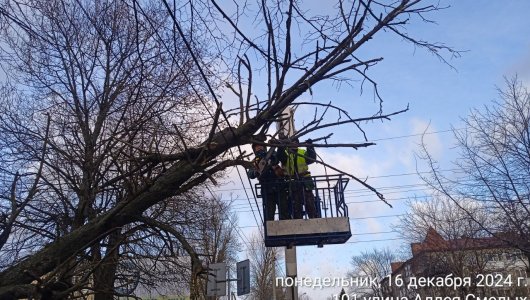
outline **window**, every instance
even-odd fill
[[[485,255],[486,261],[487,262],[495,261],[494,260],[494,254],[492,253],[488,253]]]
[[[406,264],[405,271],[405,275],[407,278],[412,276],[411,267],[409,263],[407,266]]]
[[[507,255],[507,260],[511,261],[512,262],[516,261],[517,259],[518,253],[515,251],[511,251],[513,252],[508,252]]]
[[[514,272],[516,277],[520,277],[524,278],[526,277],[526,273],[524,269],[519,268],[514,270],[516,271]]]

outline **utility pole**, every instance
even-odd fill
[[[276,252],[274,252],[275,255],[273,259],[272,280],[273,278],[272,287],[273,290],[272,295],[272,300],[276,300],[276,294],[277,290],[276,281]]]
[[[285,247],[285,256],[286,276],[294,279],[295,281],[297,277],[297,261],[296,246],[289,247]],[[288,137],[292,137],[295,133],[294,120],[294,109],[289,107],[283,111],[286,120],[280,121],[278,124],[278,130],[283,131],[284,135]],[[291,287],[287,287],[286,300],[298,300],[298,290],[297,286],[293,284]],[[276,281],[275,277],[273,281]]]
[[[230,281],[234,279],[230,279],[230,268],[227,268],[228,280],[227,278],[228,283],[227,281],[228,287],[228,295],[227,299],[231,300],[231,283]]]
[[[297,276],[297,259],[296,246],[292,246],[291,248],[287,247],[285,249],[285,258],[286,272],[286,276],[294,279],[292,280],[296,280]],[[298,292],[297,285],[293,284],[291,287],[287,287],[287,295],[286,300],[298,300]]]

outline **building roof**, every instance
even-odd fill
[[[422,252],[454,251],[463,250],[472,250],[494,248],[507,248],[512,246],[507,242],[494,237],[487,237],[479,238],[465,237],[447,240],[442,237],[436,230],[431,227],[427,232],[426,236],[423,242],[419,243],[412,243],[411,248],[413,256],[415,256]]]
[[[391,270],[393,274],[396,270],[397,270],[404,264],[406,263],[404,262],[392,262],[391,265]]]
[[[401,270],[404,266],[412,263],[419,256],[421,256],[426,253],[451,251],[474,250],[508,248],[514,248],[507,242],[494,237],[486,237],[480,238],[464,237],[456,239],[445,239],[432,227],[428,229],[428,231],[423,242],[415,243],[410,243],[413,257],[404,262],[392,262],[391,265],[392,274],[394,274]]]

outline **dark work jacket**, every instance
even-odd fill
[[[265,158],[263,157],[256,156],[253,161],[254,165],[254,170],[249,170],[248,174],[250,178],[257,178],[259,179],[260,182],[274,181],[279,179],[274,172],[273,168],[272,167],[273,165],[277,165],[279,162],[277,158],[276,152],[273,152],[271,156],[270,157],[270,162],[265,168],[262,175],[258,178],[258,172],[258,168],[260,161]]]

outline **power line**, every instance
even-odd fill
[[[432,195],[410,195],[410,196],[394,198],[386,198],[387,201],[399,201],[413,199],[417,199],[421,198],[423,199],[432,198]],[[427,186],[426,188],[421,188],[405,190],[400,190],[388,192],[385,192],[385,195],[399,193],[403,193],[418,192],[430,190]],[[372,200],[348,201],[344,202],[348,205],[352,204],[375,203],[380,203],[380,200],[376,199]],[[249,207],[242,203],[240,204],[235,204],[235,211],[240,212],[250,212],[245,209]],[[351,195],[351,193],[346,193],[344,194],[349,194],[350,196],[345,197],[345,200],[363,197],[374,196],[370,193],[363,195]],[[483,195],[475,194],[469,196],[480,197],[486,197],[489,195]],[[233,201],[241,201],[246,200],[245,198],[237,198]],[[495,200],[479,200],[482,201],[486,201],[490,202]],[[395,186],[398,188],[400,186]]]
[[[212,88],[191,48],[168,4],[167,1],[163,0],[164,3],[173,21],[175,26],[178,30],[183,40],[193,59],[209,90],[216,103],[220,108],[220,104]],[[205,102],[204,102],[191,83],[191,81],[186,75],[185,78],[188,82],[195,93],[198,97],[208,113],[213,120],[214,117]],[[175,57],[173,53],[167,44],[161,39],[162,43],[166,49],[170,54],[173,61],[180,70],[183,71],[178,61]],[[223,110],[221,108],[221,113],[229,127],[233,132],[233,129],[230,124]],[[149,18],[146,18],[147,21],[152,28],[156,29]],[[145,16],[147,16],[145,12],[139,4],[138,7],[141,12]],[[238,169],[238,174],[243,187],[244,186],[243,181]],[[259,224],[255,215],[253,211],[254,218],[257,224]],[[219,124],[213,124],[219,129],[221,129]],[[160,38],[158,31],[155,30],[155,34]],[[261,214],[258,206],[258,212],[260,215],[260,219],[262,220]],[[230,148],[231,155],[234,156],[231,150]],[[186,72],[182,72],[182,74],[186,74]],[[246,194],[248,199],[249,199],[248,194]],[[238,147],[240,152],[242,150]],[[252,210],[252,206],[250,206]],[[250,205],[250,199],[249,202]]]
[[[359,220],[372,219],[389,218],[396,217],[405,216],[405,214],[396,214],[392,215],[383,215],[379,216],[363,217],[349,217],[349,221],[351,222],[353,220]],[[251,225],[247,225],[245,226],[240,226],[240,228],[253,228],[260,227],[262,226]]]
[[[416,134],[407,135],[391,137],[376,139],[368,141],[370,142],[382,141],[391,140],[404,138],[413,137],[427,135],[434,134],[451,132],[463,130],[466,128],[457,128],[455,129],[451,129],[436,131],[427,132]]]
[[[240,237],[242,239],[243,243],[249,245],[250,243],[247,237],[240,231],[239,227],[235,225],[232,219],[233,218],[228,217],[227,218],[230,223],[230,225],[236,232]],[[215,199],[215,197],[209,186],[206,185],[207,190],[210,192],[211,196]]]
[[[393,215],[384,215],[380,216],[364,217],[349,217],[349,220],[356,220],[373,219],[386,218],[393,217],[397,217],[406,215],[404,214],[395,214]]]
[[[406,240],[403,238],[392,238],[390,239],[374,239],[370,240],[352,241],[347,242],[344,244],[354,244],[359,243],[376,242],[382,242],[398,240]]]
[[[408,176],[420,174],[427,174],[432,172],[430,171],[424,171],[420,172],[404,173],[385,175],[375,176],[367,176],[367,178],[372,179],[382,178],[393,177]],[[243,190],[243,188],[231,188],[229,189],[217,189],[214,191],[218,192],[235,191]],[[437,172],[454,172],[460,170],[458,169],[447,169],[445,170],[441,170]],[[361,189],[362,191],[366,191],[365,189]]]
[[[405,188],[412,187],[420,187],[422,186],[427,187],[431,186],[426,183],[416,183],[418,184],[401,185],[397,185],[377,187],[376,189],[380,191]],[[489,180],[492,182],[502,183],[514,181],[521,181],[523,184],[528,178],[512,178],[511,180],[507,179],[503,179]],[[348,189],[344,191],[345,194],[356,193],[367,193],[369,196],[374,194],[364,189]],[[371,178],[390,177],[408,175],[413,175],[418,173],[405,173],[403,174],[395,174],[373,177],[369,177]],[[458,179],[458,184],[465,184],[468,182],[473,183],[477,181],[473,179]],[[244,188],[222,189],[216,190],[216,192],[231,191],[238,191],[243,190],[248,188]],[[441,182],[444,184],[454,183],[449,180],[445,180],[447,181]],[[444,170],[447,171],[454,171],[454,169],[450,170]]]
[[[247,189],[244,189],[246,197],[248,200],[249,205],[252,211],[252,213],[257,225],[259,225],[258,221],[255,214],[254,210],[250,201],[250,199],[246,190]],[[253,188],[252,190],[253,196],[255,201],[259,216],[260,216],[261,224],[263,224],[263,219],[260,211],[259,208],[256,196],[254,193]],[[244,184],[239,169],[236,167],[237,172],[242,185],[244,186]],[[250,180],[249,178],[249,182],[250,184]]]
[[[347,205],[351,204],[370,203],[380,202],[380,200],[376,199],[378,200],[372,200],[350,201],[346,201]],[[389,192],[385,194],[399,193],[402,193],[429,190],[426,188],[421,188],[423,189],[418,189],[401,191]],[[247,204],[243,203],[239,204],[234,204],[234,206],[237,206],[236,211],[240,212],[244,212],[243,210],[247,208],[248,208]],[[406,196],[408,197],[390,198],[386,198],[387,201],[397,201],[411,199],[412,197],[413,196]],[[351,196],[345,197],[345,200],[368,196],[374,196],[372,195],[359,195],[357,196]],[[417,198],[424,198],[433,197],[430,195],[422,195],[420,196],[416,195],[413,197]],[[235,201],[242,201],[247,199],[245,198],[238,198],[234,199],[231,200]]]
[[[396,233],[396,231],[392,231],[394,230],[390,231],[374,232],[358,233],[352,233],[352,236],[356,236],[371,235],[381,234]]]
[[[411,192],[429,190],[429,186],[426,184],[420,184],[422,185],[417,185],[418,188],[413,189],[403,190],[398,190],[410,187],[405,185],[401,186],[396,186],[390,187],[387,189],[382,189],[385,190],[396,189],[396,191],[388,191],[384,193],[387,194],[391,194],[398,193]],[[347,190],[343,193],[346,195],[350,195],[352,197],[362,197],[373,196],[374,194],[370,192],[362,190]],[[239,197],[234,199],[229,199],[232,201],[243,201],[248,199]],[[356,193],[365,193],[367,194],[353,195]],[[234,204],[237,205],[244,205],[242,204]],[[425,186],[421,188],[419,188],[421,186]]]
[[[396,237],[398,238],[379,239],[362,240],[356,241],[349,241],[342,244],[352,244],[363,243],[379,242],[383,242],[401,240],[405,240],[407,239],[400,237]],[[258,248],[251,247],[246,249],[247,250],[254,250]],[[341,244],[337,244],[337,245],[341,245]]]
[[[220,103],[209,82],[197,58],[192,50],[190,45],[179,24],[167,1],[163,0],[163,2],[167,9],[172,20],[174,25],[182,39],[196,66],[200,74],[203,78],[206,85],[211,95],[219,108],[221,107]],[[221,113],[227,124],[229,129],[233,132],[233,128],[232,128],[228,119],[224,111],[221,109],[220,113]],[[206,104],[202,101],[201,97],[199,97],[209,115],[213,118],[213,116]],[[242,177],[238,169],[236,168],[241,182],[244,187]],[[254,212],[252,206],[250,205],[255,219],[256,223],[259,224],[256,217]],[[263,219],[259,210],[259,207],[257,207],[260,218],[263,223]],[[177,61],[173,55],[171,55],[174,62],[179,66]],[[169,49],[165,42],[162,42],[167,49]],[[219,124],[215,124],[218,129],[220,129]],[[152,28],[154,28],[153,24],[149,22]],[[239,146],[238,146],[240,154],[242,152]],[[249,199],[249,205],[250,200],[247,193],[247,199]],[[145,14],[139,5],[140,10]],[[232,152],[230,148],[231,155],[234,156]],[[187,78],[189,82],[189,78],[185,77]],[[257,199],[256,204],[257,206]],[[171,51],[168,52],[171,53]]]
[[[420,199],[424,199],[426,200],[435,197],[432,195],[412,195],[408,196],[395,198],[386,198],[387,201],[398,201]],[[347,205],[357,204],[376,203],[382,203],[378,198],[373,200],[349,201],[344,202]],[[428,188],[422,188],[420,189],[415,189],[400,191],[386,192],[385,194],[403,193],[425,191],[430,189]],[[246,204],[236,204],[237,208],[233,209],[237,212],[240,213],[251,212],[247,208]],[[492,199],[478,199],[475,201],[486,202],[511,202],[508,200],[504,201],[500,201]],[[360,195],[345,197],[345,200],[356,198],[369,196],[373,196],[371,193],[366,195]],[[491,196],[487,194],[474,194],[466,196],[471,196],[476,198],[487,197]],[[240,198],[235,200],[245,200]]]
[[[400,193],[420,192],[425,191],[430,191],[432,187],[428,184],[424,183],[419,184],[403,185],[388,186],[377,188],[379,191],[384,191],[385,195]],[[346,190],[344,193],[346,199],[358,198],[363,197],[372,197],[373,193],[370,192],[363,189],[357,189],[353,190]],[[346,202],[346,204],[363,203],[380,202],[380,200],[362,200],[360,201],[354,201]],[[399,198],[385,198],[390,201],[410,199],[412,197],[403,197]],[[234,199],[229,199],[232,201],[244,201],[248,199],[244,198],[239,197]],[[247,207],[246,205],[241,203],[242,204],[234,204],[234,206],[241,208]],[[475,194],[470,196],[480,197],[487,196],[483,195]],[[465,184],[466,180],[460,180],[459,183],[461,184]],[[414,196],[417,197],[427,197],[425,196]],[[521,178],[521,180],[527,180],[522,178]],[[450,183],[449,181],[444,183]],[[407,188],[407,190],[402,190]]]
[[[404,192],[413,191],[420,191],[429,189],[430,185],[426,183],[419,183],[417,184],[401,185],[385,186],[375,188],[379,191],[385,191],[399,189],[410,188],[423,187],[425,188],[412,189]],[[349,189],[344,191],[344,195],[345,194],[366,193],[362,195],[357,195],[357,197],[371,196],[373,193],[364,189]],[[459,184],[466,184],[466,182],[475,182],[475,180],[470,179],[464,180],[460,179],[462,180],[458,180]],[[234,188],[236,189],[216,190],[219,191],[233,191],[244,190],[247,188],[241,189],[243,188]],[[500,182],[498,183],[507,182],[511,182],[508,180],[496,180],[493,182]],[[525,178],[517,178],[514,180],[520,180],[522,181],[527,179]],[[242,198],[236,198],[235,201],[240,200],[247,200]],[[450,181],[441,182],[447,184],[453,183]],[[403,191],[397,191],[393,192],[386,192],[387,194],[390,193],[401,192]],[[397,175],[387,175],[390,176],[399,176]]]

